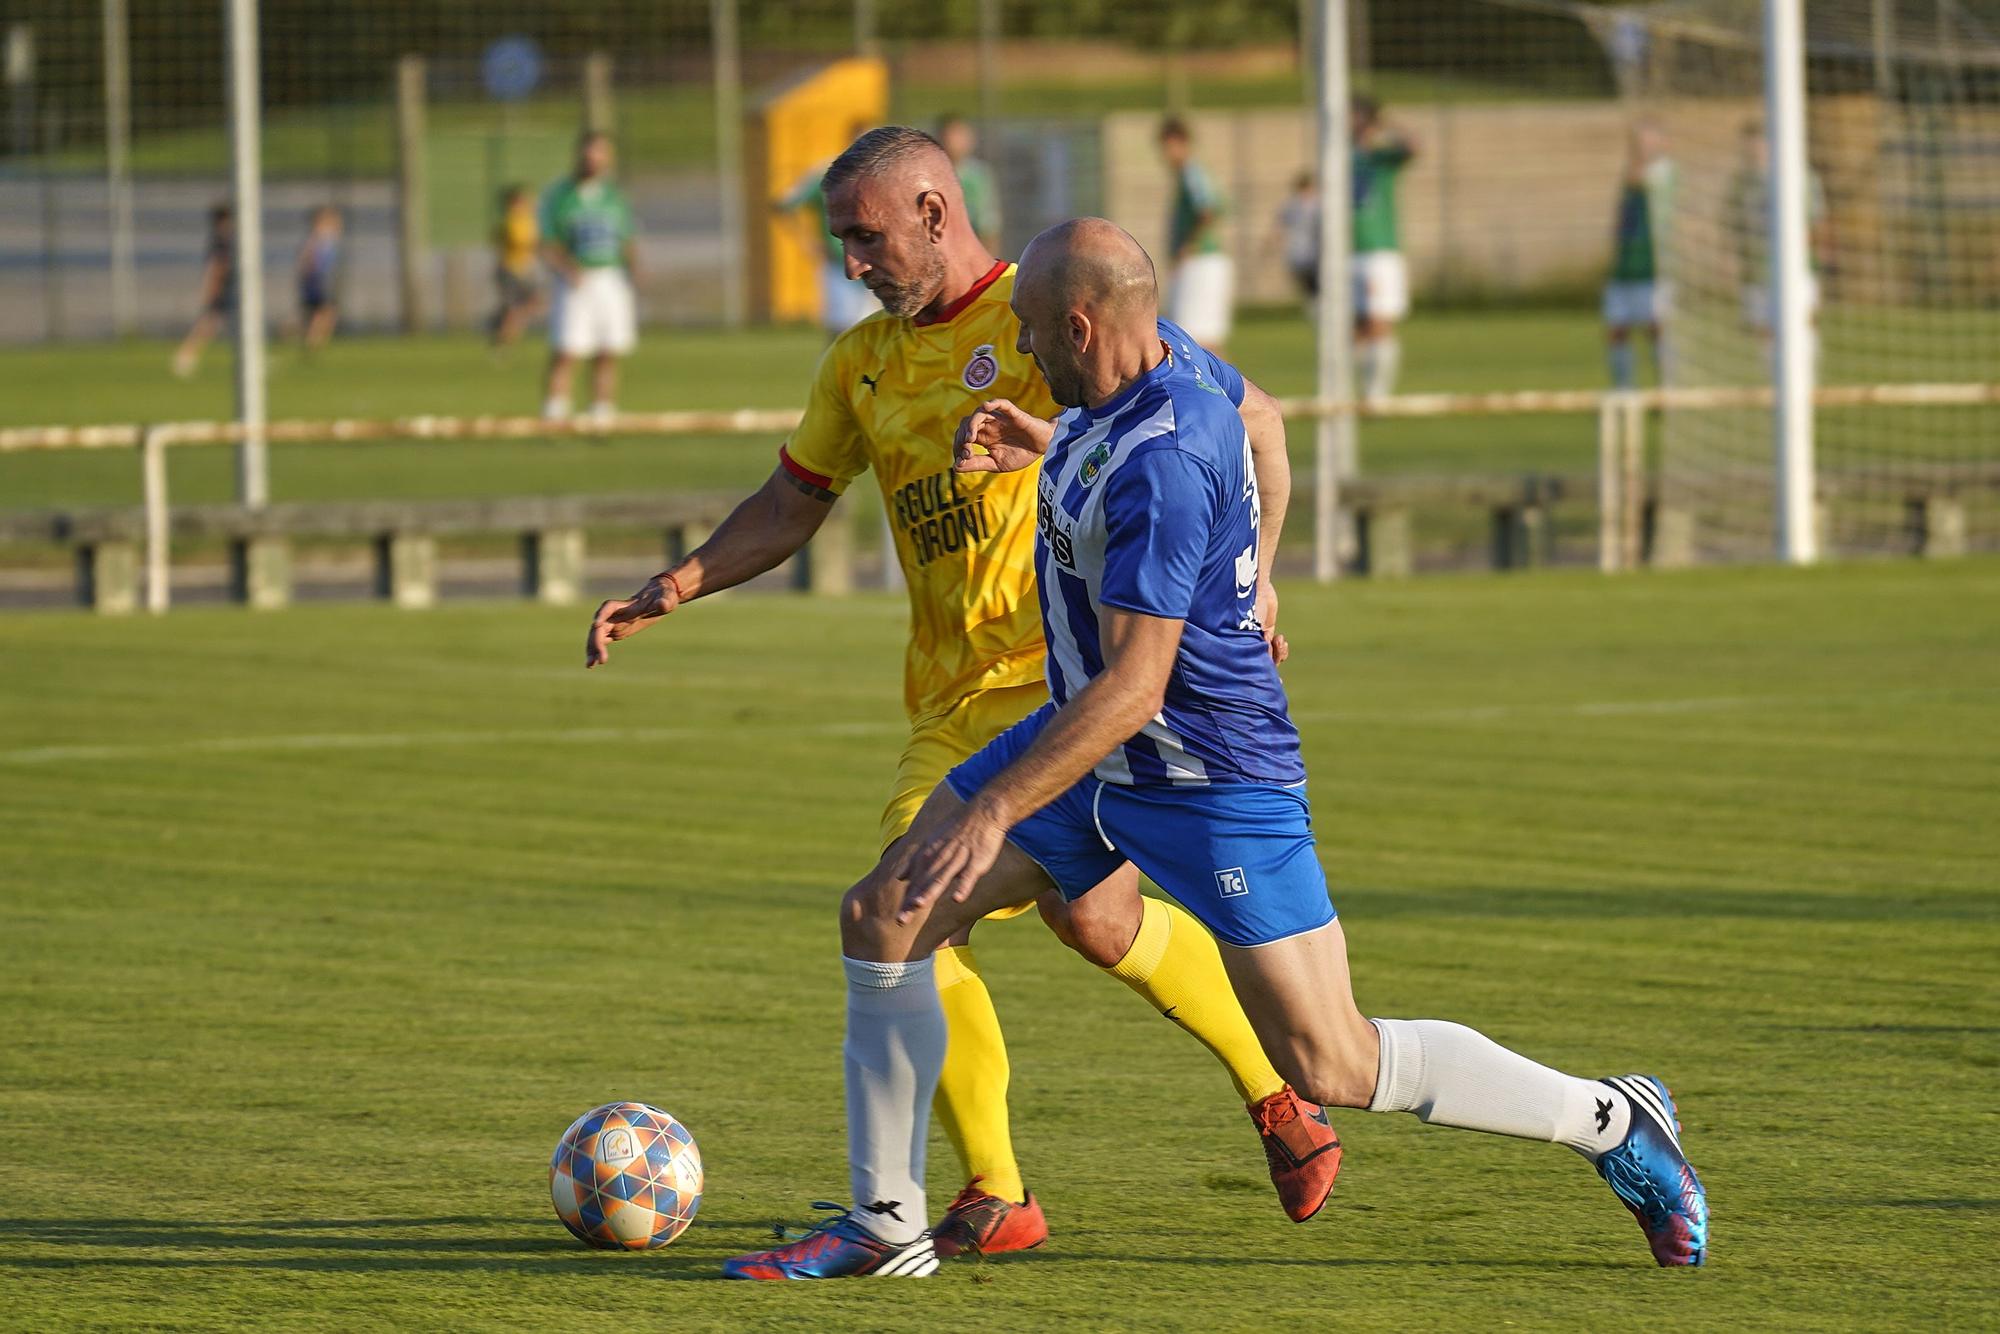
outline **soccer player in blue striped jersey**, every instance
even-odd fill
[[[1242,427],[1218,370],[1177,352],[1178,330],[1157,321],[1155,276],[1142,248],[1113,223],[1082,218],[1045,231],[1024,253],[1012,302],[1021,324],[1020,350],[1034,355],[1063,413],[1053,434],[999,412],[961,432],[960,468],[1012,471],[1041,456],[1037,557],[1052,700],[950,773],[921,811],[892,874],[864,879],[845,899],[840,922],[850,998],[846,1052],[852,1209],[805,1241],[728,1263],[724,1271],[749,1278],[924,1274],[936,1266],[923,1227],[924,1116],[945,1046],[929,954],[956,929],[994,907],[1050,885],[1074,900],[1129,860],[1165,888],[1218,939],[1231,984],[1274,1066],[1318,1103],[1415,1114],[1428,1122],[1568,1145],[1590,1160],[1639,1222],[1660,1265],[1700,1265],[1708,1242],[1706,1194],[1680,1149],[1674,1106],[1662,1083],[1648,1075],[1589,1081],[1538,1064],[1455,1022],[1364,1018],[1352,995],[1344,940],[1316,854],[1298,737],[1256,614],[1259,499]]]

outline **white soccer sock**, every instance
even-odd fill
[[[1393,334],[1370,343],[1373,350],[1365,380],[1365,397],[1372,400],[1386,398],[1393,394],[1400,365],[1400,340]]]
[[[1608,344],[1608,357],[1612,382],[1615,388],[1623,390],[1636,388],[1636,364],[1635,351],[1630,340]]]
[[[1629,1127],[1630,1103],[1604,1083],[1568,1076],[1504,1048],[1471,1028],[1445,1021],[1373,1019],[1382,1041],[1378,1080],[1369,1111],[1410,1111],[1428,1123],[1565,1144],[1592,1160],[1623,1142]]]
[[[590,412],[591,418],[598,422],[607,422],[616,416],[616,406],[609,400],[600,399],[593,402]]]
[[[569,402],[565,398],[551,396],[545,400],[542,411],[542,418],[547,421],[561,421],[567,419],[571,411]]]
[[[1374,339],[1361,339],[1357,348],[1356,365],[1363,398],[1374,397],[1380,346]]]
[[[923,1182],[930,1107],[946,1053],[946,1024],[935,983],[931,957],[900,963],[842,959],[848,983],[847,1029],[844,1050],[851,1186],[856,1220],[882,1241],[904,1244],[917,1238],[929,1225]]]

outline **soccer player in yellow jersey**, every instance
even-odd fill
[[[955,473],[953,433],[973,409],[1055,416],[1057,408],[1033,360],[1017,350],[1018,324],[1009,307],[1015,269],[990,255],[975,233],[949,159],[931,136],[900,126],[868,131],[828,167],[824,180],[830,228],[843,245],[848,274],[865,282],[884,308],[840,336],[821,360],[802,421],[781,450],[778,469],[694,552],[629,598],[604,602],[592,620],[585,664],[604,663],[611,645],[692,600],[764,573],[803,547],[856,476],[873,469],[891,518],[913,609],[903,691],[911,728],[880,829],[884,851],[907,832],[921,804],[950,768],[1045,702],[1044,645],[1032,567],[1037,471]],[[1178,906],[1139,894],[1137,872],[1128,864],[1096,890],[1066,905],[1058,894],[993,915],[1010,918],[1035,906],[1060,939],[1128,985],[1222,1060],[1259,1131],[1282,1204],[1300,1222],[1326,1201],[1340,1148],[1322,1109],[1297,1097],[1272,1068],[1233,995],[1212,938]],[[935,1106],[970,1180],[934,1231],[939,1254],[1027,1249],[1047,1238],[1047,1224],[1016,1163],[1007,1121],[1008,1060],[992,1000],[965,935],[936,954],[935,976],[950,1039]],[[1282,422],[1270,398],[1247,384],[1242,408],[1262,489],[1265,542],[1274,549],[1288,485]],[[1276,602],[1266,587],[1259,594],[1270,627]]]

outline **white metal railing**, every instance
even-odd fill
[[[1366,402],[1298,397],[1278,399],[1284,417],[1295,420],[1347,415],[1365,419],[1406,419],[1508,415],[1595,415],[1598,425],[1599,567],[1609,572],[1638,564],[1644,483],[1644,422],[1647,411],[1772,407],[1776,398],[1770,386],[1603,391],[1585,389],[1413,394]],[[416,416],[387,419],[292,419],[267,422],[258,433],[268,443],[327,444],[363,441],[470,441],[585,436],[777,435],[791,430],[801,418],[799,409],[739,409],[639,413],[551,422],[535,416]],[[0,428],[0,453],[133,448],[139,453],[145,522],[144,583],[148,608],[164,609],[167,599],[169,491],[165,451],[174,446],[240,444],[251,433],[236,421],[198,421]],[[1821,385],[1812,396],[1817,408],[1876,406],[1962,406],[2000,403],[2000,382]],[[1315,529],[1322,542],[1334,531],[1340,501],[1334,488],[1315,488]]]

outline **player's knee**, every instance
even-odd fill
[[[1099,968],[1111,968],[1120,962],[1129,951],[1137,931],[1137,924],[1092,913],[1076,913],[1071,905],[1063,904],[1059,895],[1051,893],[1038,900],[1038,908],[1059,939],[1086,960]],[[1053,897],[1059,906],[1052,908],[1048,902]]]
[[[843,951],[848,957],[869,959],[884,958],[902,933],[896,928],[893,892],[897,883],[877,870],[855,884],[842,897],[839,909],[839,922]]]
[[[1067,905],[1058,892],[1050,891],[1040,896],[1036,902],[1037,911],[1044,923],[1062,944],[1074,950],[1081,950],[1072,928],[1072,921]]]

